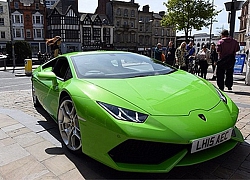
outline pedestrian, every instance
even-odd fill
[[[38,59],[38,60],[40,63],[40,64],[44,63],[42,61],[42,55],[41,51],[38,51],[37,55]]]
[[[180,46],[176,49],[175,53],[175,57],[176,61],[175,62],[175,66],[180,69],[183,70],[187,71],[186,57],[187,53],[186,46],[186,42],[184,42],[186,41],[182,42]]]
[[[206,79],[208,66],[210,62],[210,51],[204,44],[202,48],[198,53],[197,56],[198,61],[199,59],[200,71],[200,77],[204,78],[205,79]]]
[[[154,51],[154,58],[160,61],[162,61],[162,44],[160,43],[158,43]]]
[[[210,52],[211,56],[210,57],[212,65],[213,75],[213,77],[209,80],[216,80],[216,71],[217,69],[216,64],[218,60],[218,54],[216,50],[216,46],[215,43],[211,43],[211,48]]]
[[[167,48],[166,49],[166,56],[165,54],[166,59],[166,63],[172,66],[174,66],[175,60],[175,54],[176,48],[174,48],[173,41],[170,41],[168,44]]]
[[[52,56],[52,57],[56,57],[58,56],[60,51],[60,47],[59,47],[61,43],[61,38],[60,36],[56,36],[54,37],[46,40],[46,45],[47,43],[49,47],[50,45]]]
[[[218,42],[217,45],[218,59],[219,59],[217,63],[217,70],[216,74],[217,78],[217,86],[218,86],[220,90],[224,91],[224,86],[225,86],[229,89],[227,90],[232,90],[233,82],[233,74],[235,59],[236,52],[240,50],[240,48],[239,44],[236,40],[229,36],[229,34],[228,30],[223,30],[221,33],[221,38]],[[225,60],[227,60],[227,65],[231,65],[227,67],[226,66],[222,66],[222,62]],[[226,73],[226,78],[225,76]]]
[[[186,57],[188,61],[188,64],[190,60],[191,62],[195,57],[195,50],[193,41],[190,41],[186,48],[187,52],[187,57]]]

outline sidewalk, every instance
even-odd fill
[[[15,76],[26,76],[25,71],[26,73],[25,69],[25,66],[18,66],[14,68],[14,69],[13,71],[13,67],[6,67],[6,70],[5,67],[0,67],[0,71],[6,71],[15,73]],[[40,65],[32,65],[32,69],[34,70],[35,69]]]

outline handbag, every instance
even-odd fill
[[[226,70],[234,67],[235,61],[236,61],[235,56],[234,54],[231,54],[227,55],[221,59],[217,61],[217,65],[218,67]]]

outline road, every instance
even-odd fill
[[[14,76],[17,74],[24,74],[24,70],[16,70],[13,74],[12,70],[8,71],[0,71],[0,92],[7,91],[14,91],[23,90],[27,90],[31,89],[31,77],[27,76],[23,76],[21,75],[18,77]]]
[[[250,121],[249,92],[249,88],[240,82],[235,83],[235,89],[238,88],[234,93],[227,94],[240,105],[240,113],[237,125],[242,132],[246,142],[240,144],[231,151],[219,157],[209,161],[192,166],[182,167],[176,167],[168,173],[157,174],[153,173],[132,173],[116,171],[82,154],[78,155],[73,154],[61,145],[60,137],[57,125],[42,108],[34,108],[31,96],[31,84],[30,77],[24,76],[16,76],[10,71],[8,72],[0,71],[0,109],[7,109],[11,113],[15,112],[20,120],[19,121],[34,132],[36,136],[43,137],[46,141],[41,142],[40,138],[35,144],[27,146],[23,146],[30,154],[37,158],[40,165],[33,168],[29,165],[28,171],[38,171],[37,174],[44,172],[43,179],[49,178],[52,179],[123,179],[207,179],[250,179]],[[14,173],[7,174],[6,168],[14,168],[10,172],[20,173],[17,179],[27,179],[28,176],[25,176],[22,167],[16,167],[11,164],[0,167],[0,177],[12,177],[7,179],[15,179]],[[19,135],[24,138],[20,142],[21,146],[26,136]],[[17,166],[21,160],[17,160],[15,164]],[[39,127],[43,127],[45,130],[40,131]],[[15,72],[22,73],[22,70]],[[1,146],[1,137],[0,139],[0,148]],[[48,168],[45,171],[44,167]],[[19,139],[15,137],[12,139]]]

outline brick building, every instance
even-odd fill
[[[14,41],[19,40],[23,40],[29,42],[31,46],[32,50],[32,55],[35,56],[39,50],[42,52],[46,52],[45,36],[46,28],[46,23],[45,18],[46,12],[46,8],[43,0],[24,1],[20,0],[13,0],[11,1],[10,2],[10,6],[12,22],[13,39]]]

